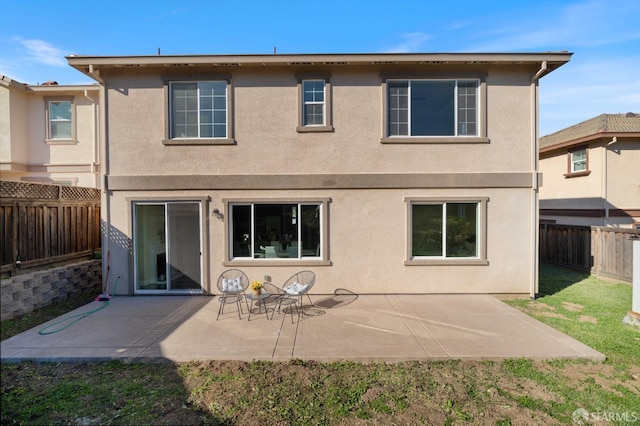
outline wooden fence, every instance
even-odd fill
[[[590,273],[595,275],[608,277],[628,282],[632,282],[633,272],[632,268],[633,246],[633,240],[640,238],[640,230],[603,227],[592,227],[546,224],[540,224],[539,246],[540,262],[557,264]]]
[[[1,273],[14,275],[32,268],[50,264],[54,264],[77,258],[92,256],[101,246],[100,211],[100,193],[98,189],[17,182],[0,181],[0,234],[3,239],[0,243]]]

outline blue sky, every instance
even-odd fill
[[[640,112],[640,0],[545,0],[529,1],[511,0],[459,1],[399,0],[392,1],[304,0],[168,1],[112,0],[108,2],[67,0],[55,1],[25,0],[19,3],[0,0],[3,17],[0,29],[0,74],[31,85],[54,79],[61,84],[82,84],[93,82],[66,64],[65,55],[155,55],[159,47],[162,54],[271,54],[276,46],[278,53],[494,52],[538,52],[566,50],[575,53],[570,62],[541,80],[540,133],[545,135],[604,113]]]

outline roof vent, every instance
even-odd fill
[[[629,113],[626,113],[625,117],[627,118],[631,118],[636,117],[636,114],[632,112],[627,112]]]
[[[44,86],[57,86],[58,84],[58,82],[54,81],[47,81],[41,84]]]

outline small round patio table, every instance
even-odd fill
[[[257,305],[259,313],[260,315],[262,312],[262,305],[265,309],[265,315],[268,320],[268,313],[266,305],[266,300],[273,295],[267,291],[263,291],[258,295],[251,293],[246,294],[246,298],[251,301],[251,305],[249,311],[248,321],[250,321],[253,305],[255,301]]]

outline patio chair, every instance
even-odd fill
[[[279,313],[284,311],[286,316],[286,309],[289,308],[289,312],[291,315],[291,321],[294,322],[293,317],[294,309],[299,316],[297,307],[298,299],[288,294],[281,288],[269,282],[263,282],[263,288],[273,296],[269,299],[267,299],[266,303],[273,302],[273,309],[271,318],[272,320],[277,310],[278,314]]]
[[[303,308],[302,301],[303,296],[306,295],[312,308],[314,305],[309,295],[309,292],[315,281],[315,273],[306,269],[305,271],[301,271],[293,275],[282,285],[282,289],[287,295],[295,298],[297,297],[299,302],[300,308]],[[304,308],[303,310],[303,316],[304,314]]]
[[[229,303],[235,303],[238,309],[238,315],[241,320],[242,306],[242,300],[244,300],[248,311],[249,309],[248,303],[244,295],[245,290],[249,287],[249,280],[247,276],[244,272],[237,269],[229,269],[220,275],[217,282],[217,288],[221,295],[219,298],[220,305],[216,321],[223,312],[224,306]]]

